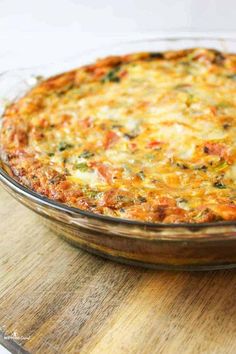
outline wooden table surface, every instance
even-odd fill
[[[1,228],[0,247],[0,341],[14,353],[94,353],[124,354],[135,353],[164,353],[173,354],[195,353],[218,354],[236,353],[236,271],[187,272],[159,271],[150,270],[118,264],[96,257],[70,246],[47,229],[40,218],[17,202],[0,188],[0,224]]]

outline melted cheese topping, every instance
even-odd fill
[[[81,207],[77,200],[86,199],[86,208],[92,211],[114,216],[148,221],[179,222],[186,221],[190,222],[209,221],[217,219],[236,219],[233,208],[235,204],[236,146],[235,132],[236,108],[236,61],[234,56],[224,57],[217,52],[201,49],[197,49],[169,59],[147,54],[128,56],[129,60],[118,60],[115,65],[105,63],[79,69],[75,74],[75,83],[54,88],[46,81],[20,101],[17,109],[19,115],[27,124],[27,142],[23,149],[28,155],[32,155],[43,166],[48,166],[59,174],[64,175],[70,189],[82,191],[83,197],[65,198],[65,202],[71,205]],[[222,205],[230,210],[231,216],[220,209]]]

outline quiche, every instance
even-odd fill
[[[227,220],[236,220],[236,75],[236,54],[222,53],[214,49],[195,48],[185,50],[134,54],[108,57],[97,62],[41,81],[24,96],[11,104],[6,108],[2,118],[0,141],[1,159],[20,183],[43,196],[67,205],[93,213],[124,219],[158,223],[200,223]]]

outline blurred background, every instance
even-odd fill
[[[82,49],[95,48],[103,44],[119,40],[138,38],[149,35],[183,32],[232,32],[236,30],[235,13],[235,0],[98,0],[0,0],[0,71],[18,67],[26,67],[59,60],[75,55]]]

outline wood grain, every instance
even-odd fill
[[[138,354],[163,353],[167,354],[180,353],[236,353],[236,271],[188,272],[173,272],[149,270],[114,263],[88,254],[69,245],[49,231],[39,217],[16,202],[0,188],[0,224],[1,228],[0,247],[0,329],[3,334],[0,340],[14,352],[19,352],[18,344],[23,352],[38,353],[110,353],[114,354],[127,353]]]

